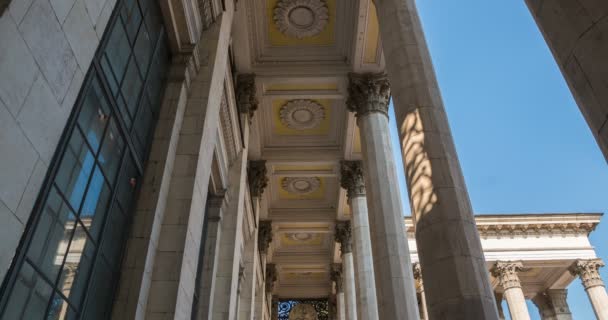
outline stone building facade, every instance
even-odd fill
[[[413,0],[181,0],[0,0],[0,258],[0,319],[288,319],[290,312],[319,319],[498,319],[502,313],[496,302],[506,298],[513,319],[526,318],[525,299],[533,299],[545,319],[570,319],[565,299],[567,284],[580,276],[599,319],[608,319],[608,296],[597,271],[602,266],[587,239],[600,217],[592,214],[474,217],[417,12]],[[605,62],[608,5],[600,1],[526,1],[545,36],[604,154],[608,142]],[[403,155],[413,218],[404,222],[397,180],[393,151]],[[402,150],[391,150],[388,122],[388,99],[393,99]]]

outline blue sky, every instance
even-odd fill
[[[475,213],[608,212],[608,167],[561,74],[558,67],[523,0],[505,1],[464,0],[458,1],[431,0],[419,0],[418,7],[437,75],[454,138]],[[593,310],[578,279],[569,286],[569,303],[574,319],[594,319]],[[608,262],[608,218],[604,217],[601,224],[592,235],[591,240],[601,258]],[[394,151],[399,148],[395,121],[391,118]],[[405,182],[402,178],[401,185],[405,212],[410,212],[406,195]],[[539,319],[537,309],[529,302],[529,310],[533,319]],[[601,272],[604,279],[608,283],[608,267]],[[395,152],[397,163],[402,163],[399,152]],[[402,165],[398,167],[400,177],[404,177]]]

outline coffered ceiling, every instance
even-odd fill
[[[347,111],[345,104],[347,96],[348,72],[381,71],[384,67],[374,6],[370,0],[241,0],[238,4],[232,55],[239,73],[256,73],[256,88],[259,105],[252,122],[249,146],[250,159],[266,159],[269,182],[261,203],[261,218],[273,221],[273,240],[269,252],[269,262],[276,264],[279,274],[274,293],[282,297],[327,297],[333,290],[329,276],[331,263],[341,263],[339,246],[334,240],[335,221],[349,219],[350,211],[347,204],[345,191],[339,187],[339,161],[345,159],[359,159],[361,155],[361,144],[354,116]]]

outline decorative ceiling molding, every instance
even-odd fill
[[[303,195],[312,193],[318,190],[321,184],[320,178],[316,177],[287,177],[282,179],[281,183],[281,187],[286,191],[293,194]]]
[[[325,110],[323,106],[313,100],[305,99],[299,99],[297,100],[291,100],[281,107],[280,112],[280,119],[283,124],[289,128],[296,130],[303,130],[317,128],[325,118]]]
[[[279,30],[284,34],[290,37],[300,39],[315,36],[322,32],[328,23],[329,17],[328,8],[324,0],[280,0],[274,9],[274,13],[273,20]]]

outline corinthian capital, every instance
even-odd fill
[[[361,161],[341,161],[341,187],[347,190],[347,195],[349,199],[358,196],[365,196],[365,188],[363,174],[362,165]]]
[[[578,260],[573,263],[569,270],[574,275],[580,276],[582,282],[585,289],[588,289],[597,286],[604,286],[604,284],[599,273],[599,269],[605,265],[603,261],[599,259],[582,260]]]
[[[341,250],[342,254],[348,253],[352,252],[351,229],[349,220],[344,222],[337,222],[335,229],[335,237],[337,241],[341,243]]]
[[[272,240],[272,222],[270,221],[260,221],[258,232],[258,249],[260,253],[265,254],[267,253],[270,244]]]
[[[274,288],[274,284],[277,279],[277,274],[276,265],[274,264],[266,264],[265,280],[266,292],[266,293],[270,293],[272,292]]]
[[[268,182],[266,164],[266,160],[250,160],[248,168],[248,179],[250,191],[252,197],[259,197],[262,195],[265,188]]]
[[[413,274],[415,282],[415,285],[417,293],[420,293],[424,291],[424,287],[423,282],[421,267],[420,263],[416,262],[417,263],[414,263],[412,267],[413,269]]]
[[[357,118],[370,113],[379,112],[388,116],[388,105],[390,97],[390,88],[389,81],[386,74],[382,73],[372,73],[362,74],[350,73],[349,77],[348,98],[346,102],[347,107],[351,112],[355,112]]]
[[[240,74],[237,78],[236,90],[235,94],[238,108],[240,113],[247,113],[250,121],[253,118],[254,114],[258,107],[258,101],[256,95],[255,78],[255,74]]]
[[[497,261],[491,270],[492,275],[498,278],[504,290],[507,290],[511,288],[521,288],[521,284],[517,273],[526,270],[523,266],[522,262],[518,261]]]
[[[343,292],[343,288],[342,283],[343,285],[342,274],[342,268],[341,264],[333,264],[331,267],[331,271],[330,275],[332,282],[333,280],[336,284],[336,291],[339,292]]]

